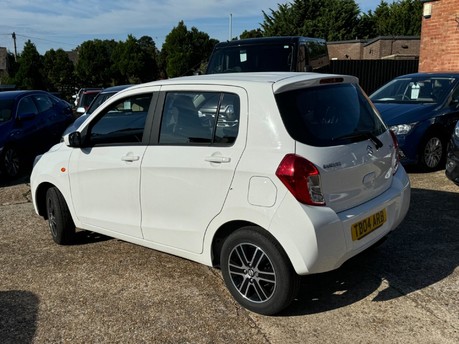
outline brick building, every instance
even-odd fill
[[[424,0],[424,2],[421,37],[420,58],[419,71],[425,72],[436,71],[459,71],[459,0],[438,0],[432,1],[428,0]]]
[[[354,60],[371,59],[416,59],[419,57],[420,43],[419,37],[403,36],[396,36],[392,37],[386,36],[382,36],[369,40],[359,40],[332,42],[328,42],[327,45],[330,58],[339,60],[348,59]]]

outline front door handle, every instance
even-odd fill
[[[121,157],[122,162],[123,161],[130,162],[138,161],[140,158],[139,156],[129,155],[129,154]]]

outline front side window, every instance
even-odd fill
[[[292,138],[302,143],[314,146],[335,146],[361,140],[369,135],[377,136],[383,133],[387,129],[367,98],[362,92],[359,87],[351,84],[335,84],[301,89],[277,94],[276,99],[284,124]]]
[[[122,99],[108,106],[89,128],[88,137],[90,145],[111,144],[142,144],[146,118],[149,110],[152,94],[148,93],[134,96]]]
[[[211,144],[230,145],[234,143],[237,136],[239,125],[239,97],[235,94],[215,92],[167,92],[162,118],[159,142],[161,144],[203,144],[207,145]]]
[[[0,123],[3,122],[9,121],[11,119],[12,115],[13,106],[14,102],[14,99],[0,99]]]

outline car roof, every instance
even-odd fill
[[[49,92],[38,90],[16,90],[12,91],[4,91],[0,92],[0,98],[3,99],[13,99],[19,97],[20,97],[31,94],[45,94],[52,95],[48,93]]]
[[[92,90],[87,90],[83,91],[83,94],[89,94],[96,93],[100,93],[102,89],[90,89]]]
[[[325,42],[325,40],[318,38],[314,38],[302,36],[275,36],[273,37],[265,37],[251,38],[221,42],[216,45],[217,49],[221,47],[228,47],[246,45],[274,44],[285,43],[297,43],[301,41],[320,41]]]
[[[110,93],[117,92],[118,92],[127,88],[133,86],[133,84],[129,84],[125,85],[119,85],[106,88],[101,91],[100,90],[100,94]]]
[[[457,72],[424,72],[414,73],[403,75],[396,77],[396,79],[400,78],[413,77],[451,77],[458,78],[459,76],[459,71]]]
[[[164,80],[154,81],[146,84],[134,85],[131,89],[143,88],[145,86],[156,86],[198,84],[216,85],[241,86],[242,87],[251,85],[272,84],[274,93],[279,93],[291,89],[319,85],[325,83],[341,82],[350,83],[358,83],[358,78],[353,76],[303,72],[252,72],[248,73],[233,73],[213,74],[181,77]]]

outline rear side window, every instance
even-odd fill
[[[335,84],[301,89],[277,94],[276,99],[282,118],[287,130],[293,139],[302,143],[314,146],[335,146],[365,139],[365,135],[369,134],[377,136],[383,133],[387,129],[367,98],[357,86],[350,84]]]
[[[161,125],[159,141],[160,144],[177,144],[194,145],[199,144],[212,145],[232,145],[236,139],[239,127],[239,98],[236,94],[215,92],[168,92],[166,96]]]
[[[53,104],[50,98],[45,95],[38,95],[34,97],[39,110],[39,112],[44,112],[50,110],[53,106]]]
[[[22,99],[21,99],[19,103],[18,110],[18,115],[31,114],[38,114],[38,110],[35,103],[33,102],[32,97],[26,97]]]

